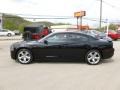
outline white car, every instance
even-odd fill
[[[3,29],[5,30],[0,30],[0,36],[8,36],[9,37],[15,35],[15,33],[9,30],[7,30]]]

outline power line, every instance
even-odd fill
[[[57,17],[59,18],[55,17],[51,18],[52,17],[23,17],[21,18],[28,19],[72,19],[74,18],[69,18],[65,17],[67,18],[63,17],[64,18],[60,17]],[[10,16],[4,16],[4,18],[16,18],[18,17]]]
[[[76,19],[74,17],[70,16],[66,17],[68,16],[63,17],[65,16],[59,17],[61,16],[57,17],[58,16],[52,17],[24,17],[26,16],[22,17],[22,18],[27,19]],[[83,19],[91,21],[95,21],[98,22],[99,20],[98,19],[85,17],[84,19],[83,17]],[[16,18],[18,17],[12,16],[3,16],[3,18]],[[104,21],[103,19],[102,22]]]
[[[31,17],[61,17],[65,18],[63,17],[68,18],[69,17],[69,18],[73,16],[62,16],[49,15],[41,15],[37,14],[39,15],[35,14],[37,15],[33,14],[22,14],[18,13],[20,14],[14,13],[4,13],[2,14],[13,15],[24,17],[28,16],[27,17],[33,16]]]
[[[57,16],[49,15],[45,15],[47,17],[43,17],[44,15],[32,15],[34,16],[29,17],[31,16],[20,16],[21,18],[28,19],[59,19],[63,20],[70,19],[76,19],[72,16]],[[84,17],[83,19],[86,20],[97,22],[99,22],[99,19],[95,18]],[[3,14],[13,15],[13,16],[3,16],[3,18],[18,18],[15,16],[14,15],[18,15],[16,14],[11,14],[5,13]],[[102,22],[106,23],[106,19],[101,19],[101,23]],[[20,15],[26,15],[24,14],[19,14]],[[114,23],[115,21],[118,22],[119,20],[116,21],[115,19]],[[39,17],[34,17],[37,16]],[[30,15],[30,14],[29,13],[29,15]],[[51,16],[52,16],[52,17],[51,18]]]
[[[45,18],[42,17],[38,18],[40,17],[35,18],[37,17],[23,17],[21,18],[28,19],[59,19],[63,20],[70,19],[75,19],[75,18],[70,16],[67,18],[49,18],[45,17],[47,18],[43,17]],[[91,18],[85,17],[82,19],[87,20],[97,22],[99,22],[99,19],[95,18]],[[120,20],[112,20],[109,22],[114,23],[120,23]],[[16,18],[18,17],[10,16],[5,16],[2,18]],[[101,22],[106,23],[107,23],[106,19],[102,19]]]
[[[107,2],[105,0],[101,2],[103,2],[103,3],[113,8],[119,9],[120,11],[120,7]],[[101,0],[96,0],[99,1]]]

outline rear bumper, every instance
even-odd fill
[[[106,49],[102,50],[102,58],[105,59],[111,58],[114,54],[114,48],[108,48],[110,49]]]

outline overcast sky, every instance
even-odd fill
[[[74,12],[82,10],[86,11],[86,18],[99,18],[99,13],[100,1],[98,0],[0,0],[0,12],[3,13],[7,13],[20,14],[41,15],[45,15],[62,16],[73,16]],[[104,0],[103,7],[103,18],[106,19],[115,20],[120,19],[120,9],[119,4],[120,6],[120,0]],[[63,22],[69,22],[74,24],[75,23],[75,19],[72,20],[70,19],[66,20],[54,20],[52,21]],[[86,21],[85,19],[84,23],[86,24],[90,24],[90,21]],[[94,22],[92,21],[91,23],[97,24],[99,22]]]

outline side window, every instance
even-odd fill
[[[7,30],[2,30],[2,32],[7,32]]]
[[[59,34],[56,34],[51,36],[46,39],[48,42],[55,42],[53,43],[58,42],[65,42],[67,38],[67,35],[63,33]]]
[[[81,41],[88,41],[88,37],[87,37],[83,35],[81,35],[80,40]]]
[[[88,41],[88,37],[80,34],[69,34],[69,40],[73,41],[71,42],[82,41]]]

